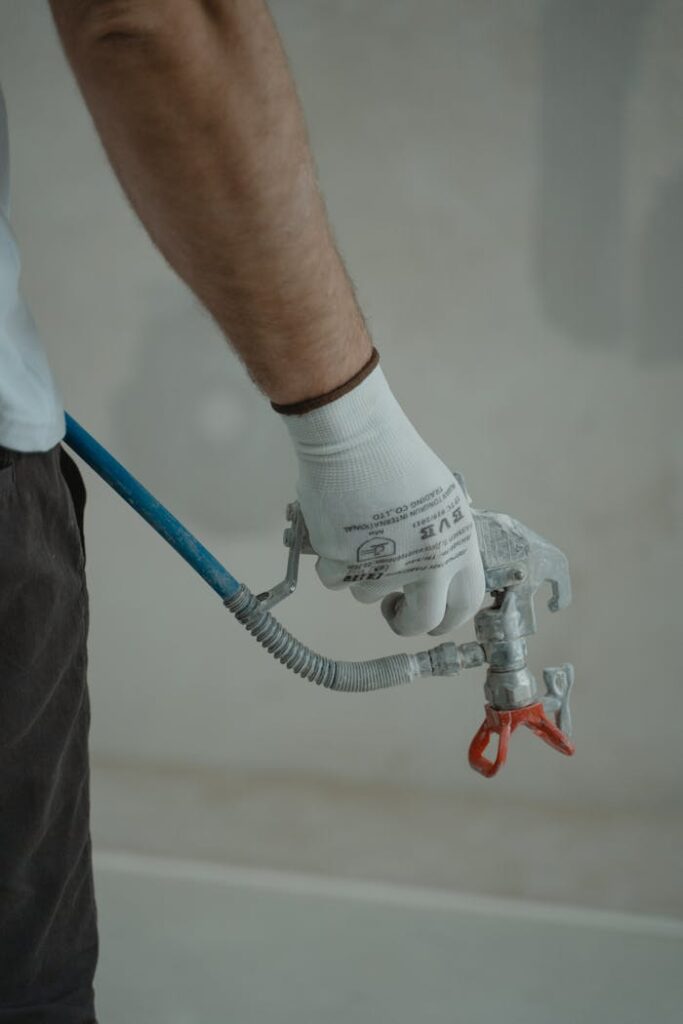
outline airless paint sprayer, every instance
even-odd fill
[[[560,550],[510,516],[487,510],[472,509],[485,573],[485,586],[493,601],[474,616],[476,641],[457,645],[451,641],[414,654],[398,654],[361,662],[337,661],[316,653],[295,638],[272,616],[270,609],[296,589],[300,555],[314,554],[299,503],[288,504],[284,542],[289,551],[285,578],[271,589],[255,596],[244,583],[239,583],[195,537],[97,441],[67,413],[66,443],[170,544],[221,597],[226,607],[277,660],[294,672],[332,691],[363,693],[395,686],[418,678],[455,675],[465,668],[487,665],[485,718],[469,748],[469,765],[486,778],[495,775],[505,762],[511,733],[522,724],[560,753],[573,755],[569,698],[575,675],[571,664],[542,670],[546,693],[542,694],[527,664],[527,637],[537,632],[533,598],[541,584],[548,581],[552,591],[548,606],[553,613],[568,606],[572,598],[567,558]],[[487,747],[498,738],[494,759],[486,756]],[[455,473],[469,502],[463,478]]]

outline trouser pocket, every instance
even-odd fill
[[[15,454],[12,450],[0,446],[0,470],[13,465]]]
[[[16,453],[9,449],[0,446],[0,498],[6,496],[13,490],[15,482],[15,468],[14,468]]]
[[[84,482],[78,466],[68,453],[64,447],[60,447],[60,468],[69,491],[80,536],[84,561],[85,559],[84,520],[84,513],[87,495]]]

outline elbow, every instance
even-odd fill
[[[51,0],[53,15],[61,36],[78,50],[135,49],[161,41],[171,36],[179,5],[178,0],[74,0],[66,4],[61,0]],[[181,0],[180,7],[184,5],[187,0]]]

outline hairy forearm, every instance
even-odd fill
[[[209,310],[246,363],[251,375],[274,402],[293,402],[329,391],[349,379],[369,357],[371,345],[351,286],[333,242],[316,179],[301,110],[279,39],[264,0],[49,0],[67,54],[111,162],[131,202],[161,252]]]

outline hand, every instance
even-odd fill
[[[391,392],[379,365],[356,388],[331,403],[304,414],[285,416],[299,462],[298,497],[312,544],[319,556],[316,568],[322,583],[331,590],[349,587],[355,598],[366,604],[382,599],[381,612],[395,633],[406,636],[427,632],[437,636],[465,622],[478,610],[484,595],[484,575],[471,510],[456,478],[417,433]]]

